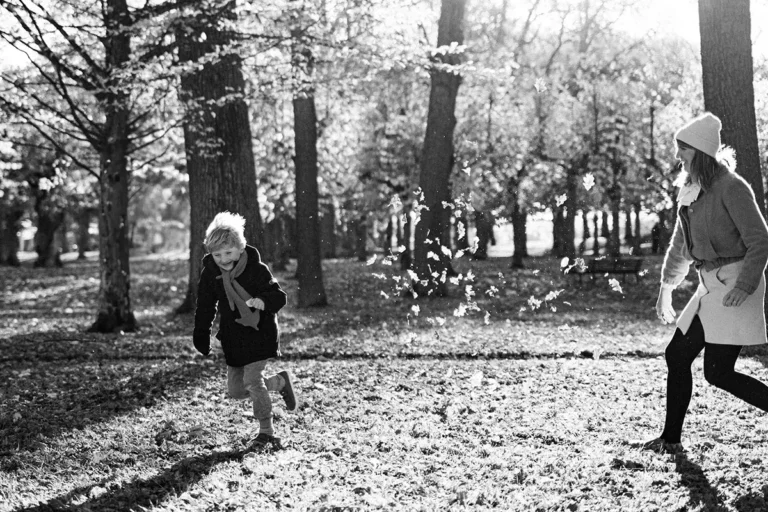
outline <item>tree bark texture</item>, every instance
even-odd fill
[[[186,298],[176,312],[187,312],[194,309],[197,298],[197,288],[205,249],[203,245],[206,228],[217,213],[228,211],[242,215],[246,219],[245,234],[247,242],[263,250],[265,239],[262,221],[259,209],[255,162],[252,148],[251,129],[248,107],[244,99],[245,85],[240,56],[228,52],[181,78],[181,96],[186,108],[184,127],[185,151],[189,183],[190,205],[190,271]],[[225,13],[201,14],[176,33],[179,40],[179,57],[182,62],[196,62],[230,43],[233,35],[220,29],[217,24],[225,16],[235,16],[229,11]]]
[[[722,119],[722,143],[735,148],[737,158],[737,171],[751,185],[763,213],[765,214],[765,205],[760,167],[760,158],[756,126],[750,10],[750,0],[699,0],[699,15],[703,88],[705,108]]]
[[[430,72],[431,84],[425,140],[422,152],[419,185],[423,194],[423,208],[420,212],[420,220],[415,227],[414,269],[418,277],[413,289],[420,295],[446,295],[446,281],[439,276],[449,270],[444,258],[432,259],[429,254],[443,255],[440,247],[444,231],[450,227],[445,225],[444,203],[450,203],[449,184],[453,161],[453,133],[456,122],[455,107],[461,78],[459,74],[443,69],[441,65],[456,65],[461,61],[458,54],[448,52],[435,55],[433,67]],[[439,21],[437,47],[446,47],[454,43],[461,45],[463,41],[463,26],[466,0],[442,0],[441,13]]]
[[[126,0],[107,0],[105,15],[108,35],[105,43],[108,72],[106,89],[99,96],[106,109],[104,137],[100,144],[99,215],[100,287],[96,320],[88,330],[99,332],[134,331],[137,327],[130,300],[130,283],[128,221],[128,199],[129,177],[127,157],[129,146],[129,95],[119,75],[130,58],[131,47],[130,34],[125,28],[129,23],[129,14]]]

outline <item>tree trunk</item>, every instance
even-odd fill
[[[633,238],[633,228],[631,214],[631,207],[625,210],[624,213],[625,234],[624,239],[626,244],[630,246],[632,245]]]
[[[44,205],[48,201],[42,200],[42,204],[37,204],[35,208],[37,212],[37,230],[35,234],[35,250],[37,254],[37,259],[34,264],[35,267],[49,268],[62,266],[60,255],[61,251],[60,240],[56,232],[61,229],[63,225],[65,215],[63,211],[56,211],[53,207]]]
[[[590,236],[590,230],[588,214],[587,210],[582,210],[582,216],[581,214],[582,222],[582,240],[579,246],[579,252],[582,256],[586,251],[587,241]]]
[[[511,219],[513,234],[513,243],[514,247],[510,268],[525,268],[524,258],[528,256],[527,249],[527,209],[521,206],[517,200],[513,204]]]
[[[760,158],[756,126],[751,33],[750,0],[699,0],[699,23],[700,27],[702,72],[705,109],[718,116],[722,121],[722,143],[735,148],[738,163],[737,171],[752,187],[761,210],[765,214],[764,190],[760,169]]]
[[[593,231],[594,237],[593,251],[593,255],[596,256],[600,254],[600,246],[599,242],[600,232],[599,219],[602,212],[596,211],[593,218],[594,227]]]
[[[401,270],[406,270],[411,268],[413,255],[413,246],[412,242],[413,234],[413,225],[412,214],[410,206],[404,208],[403,213],[404,222],[403,223],[403,239],[402,244],[406,249],[400,254],[400,266]]]
[[[356,220],[354,230],[355,228],[355,254],[358,261],[366,261],[368,257],[367,249],[368,227],[368,219],[366,213],[362,213]]]
[[[296,154],[295,158],[296,176],[296,203],[298,238],[298,253],[297,276],[299,282],[298,297],[298,307],[324,306],[328,303],[324,287],[321,261],[318,200],[317,133],[317,122],[314,97],[312,92],[308,91],[301,95],[296,95],[293,99],[295,141]]]
[[[86,258],[86,252],[91,250],[90,235],[89,231],[93,210],[90,208],[85,207],[80,210],[77,215],[77,219],[78,229],[77,234],[78,260],[82,260]]]
[[[130,300],[130,281],[128,223],[128,198],[129,176],[127,157],[130,131],[129,120],[130,98],[120,74],[130,58],[130,32],[123,28],[130,24],[127,0],[107,0],[106,14],[108,31],[107,58],[109,73],[105,91],[99,94],[106,110],[104,139],[100,145],[99,216],[100,285],[97,318],[88,330],[96,332],[135,331],[137,327]]]
[[[242,215],[246,220],[245,233],[247,242],[263,250],[264,244],[263,224],[260,213],[248,107],[244,99],[245,84],[239,55],[228,53],[204,64],[202,68],[182,76],[180,96],[185,105],[184,136],[190,199],[190,251],[188,287],[185,299],[177,309],[178,313],[191,312],[195,307],[202,259],[205,254],[204,241],[206,227],[217,213],[228,211]],[[228,17],[234,21],[235,13],[228,11],[224,13],[201,13],[198,18],[190,18],[176,34],[179,41],[179,61],[188,63],[197,61],[231,43],[231,34],[218,29],[217,20],[221,17]]]
[[[321,245],[321,254],[323,258],[334,258],[337,256],[336,217],[336,211],[332,202],[323,207],[323,213],[320,217]]]
[[[0,209],[0,265],[14,266],[15,267],[21,265],[18,258],[19,246],[19,238],[18,234],[22,227],[21,223],[24,213],[24,209],[2,206]]]
[[[641,244],[642,242],[640,217],[641,213],[641,204],[638,202],[634,204],[635,220],[633,236],[632,242],[633,252],[634,255],[638,256],[642,255],[642,249]]]
[[[567,256],[570,260],[574,259],[576,255],[575,232],[576,215],[575,214],[577,209],[576,202],[578,195],[578,190],[580,171],[579,166],[573,165],[567,169],[566,188],[565,214],[563,227],[562,252],[562,256]]]
[[[609,255],[618,257],[621,253],[620,224],[620,206],[618,201],[613,201],[611,205],[612,229],[610,233],[610,248]]]
[[[488,255],[488,247],[493,236],[493,227],[494,223],[490,212],[475,210],[475,224],[477,240],[478,239],[477,248],[473,256],[474,259],[481,260],[487,259]]]
[[[445,295],[447,291],[445,280],[440,277],[449,270],[445,259],[431,259],[429,253],[442,254],[440,246],[444,231],[449,227],[444,225],[444,203],[450,203],[449,184],[453,161],[453,133],[456,122],[455,113],[456,100],[461,79],[460,75],[435,66],[430,69],[431,85],[425,138],[422,153],[419,185],[423,193],[423,208],[420,212],[420,221],[415,225],[414,268],[419,280],[412,285],[419,295]],[[463,26],[466,0],[442,0],[441,13],[439,21],[437,47],[447,47],[453,43],[461,45],[463,41]],[[434,54],[433,59],[436,64],[458,64],[461,58],[457,53],[446,52]]]
[[[557,257],[563,257],[565,254],[565,230],[566,222],[564,209],[562,205],[560,206],[555,206],[553,210],[553,241],[552,254]]]

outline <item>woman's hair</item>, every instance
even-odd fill
[[[246,240],[244,234],[245,220],[243,216],[224,211],[216,215],[208,227],[205,234],[204,244],[208,252],[213,252],[223,247],[234,246],[241,250],[245,248],[246,244]]]
[[[695,148],[695,153],[691,163],[691,170],[690,174],[683,170],[676,181],[678,185],[688,184],[695,180],[705,192],[709,190],[715,178],[724,173],[730,172],[734,172],[736,167],[736,158],[735,151],[730,146],[721,146],[717,153],[715,158]]]

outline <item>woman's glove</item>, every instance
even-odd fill
[[[656,305],[656,309],[657,317],[664,323],[671,323],[675,321],[676,313],[672,305],[672,288],[662,285],[660,289],[658,299]]]

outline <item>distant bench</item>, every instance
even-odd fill
[[[643,258],[633,257],[615,257],[608,256],[596,258],[584,258],[583,265],[578,263],[570,263],[565,257],[561,263],[561,272],[571,274],[578,275],[581,283],[582,276],[591,274],[595,275],[616,274],[622,276],[622,281],[626,281],[626,275],[634,274],[637,281],[641,276]]]

